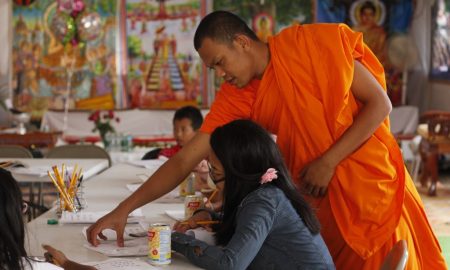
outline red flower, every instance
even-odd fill
[[[99,120],[100,116],[100,111],[96,110],[98,111],[94,111],[89,117],[88,120],[91,121],[97,122]]]
[[[110,119],[114,119],[114,112],[111,110],[109,110],[108,113],[108,115]]]

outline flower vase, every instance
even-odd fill
[[[109,149],[111,145],[111,136],[109,136],[108,132],[100,132],[100,136],[105,149],[105,150],[109,150]]]

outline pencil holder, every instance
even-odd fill
[[[77,187],[76,194],[74,197],[73,202],[74,207],[76,211],[79,211],[86,208],[87,206],[86,199],[85,201],[84,194],[84,186],[82,182],[81,182],[79,186]],[[60,217],[63,211],[72,211],[68,205],[67,205],[65,200],[64,200],[59,192],[58,191],[58,196],[56,204],[56,212],[58,217]]]

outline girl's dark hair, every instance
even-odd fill
[[[20,188],[10,172],[0,168],[0,248],[0,269],[17,270],[24,268],[23,261],[27,255],[24,246],[25,231],[22,213],[22,196]]]
[[[249,120],[236,120],[218,128],[211,134],[210,143],[212,149],[224,168],[225,177],[223,211],[223,222],[217,226],[216,240],[218,245],[226,245],[234,234],[236,222],[236,215],[238,207],[241,202],[247,195],[262,186],[259,182],[262,175],[270,168],[275,168],[278,172],[278,178],[271,182],[263,185],[273,185],[282,190],[304,222],[307,227],[313,234],[317,234],[320,229],[320,225],[310,205],[306,202],[292,182],[290,176],[278,147],[269,134],[261,127],[255,123]]]

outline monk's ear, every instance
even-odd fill
[[[245,50],[249,50],[251,46],[251,40],[248,36],[241,34],[237,34],[239,35],[236,35],[233,41],[235,47],[238,48]]]

